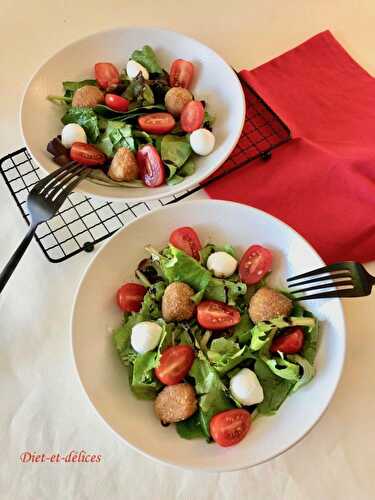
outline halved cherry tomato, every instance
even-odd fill
[[[149,144],[147,144],[138,150],[136,158],[140,171],[140,176],[145,184],[150,187],[157,187],[164,183],[165,179],[165,169],[162,161],[155,147]]]
[[[188,61],[181,59],[176,59],[172,64],[170,70],[169,79],[171,87],[181,87],[189,89],[194,73],[194,67],[192,63]]]
[[[167,385],[172,385],[180,383],[186,376],[189,372],[194,360],[195,354],[191,346],[182,344],[178,345],[172,346],[163,351],[161,356],[159,365],[155,369],[155,375],[161,382]]]
[[[188,133],[192,132],[202,127],[203,122],[204,118],[204,107],[200,101],[189,101],[184,107],[182,111],[180,121],[182,130]]]
[[[129,101],[121,96],[115,94],[107,93],[105,96],[105,104],[112,109],[116,111],[122,112],[126,112],[128,109],[129,105]]]
[[[292,327],[282,334],[274,339],[269,350],[274,353],[279,352],[286,354],[293,354],[297,353],[302,349],[304,341],[304,334],[301,328],[297,327]]]
[[[199,252],[202,247],[201,243],[197,234],[193,228],[189,227],[182,227],[176,229],[172,232],[170,236],[169,241],[173,246],[185,252],[185,253],[198,260],[201,258]]]
[[[245,437],[249,430],[251,425],[251,414],[247,411],[243,409],[230,409],[217,414],[210,420],[210,433],[215,442],[224,447],[232,446],[240,442]]]
[[[162,112],[153,113],[141,116],[138,119],[138,123],[141,129],[148,133],[159,135],[169,133],[175,126],[175,119],[170,113]]]
[[[222,302],[214,300],[209,300],[203,301],[197,306],[197,322],[204,328],[211,330],[219,330],[231,327],[239,323],[240,321],[240,313],[237,309]]]
[[[126,283],[119,288],[117,292],[117,303],[119,307],[122,311],[129,312],[137,312],[140,310],[144,296],[147,291],[145,287],[139,284],[133,283]]]
[[[120,75],[118,69],[111,63],[105,62],[107,63],[96,63],[94,68],[95,70],[95,77],[100,87],[106,90],[110,90],[114,88],[119,83],[120,79]]]
[[[251,245],[246,251],[242,257],[239,264],[239,275],[241,280],[247,284],[254,284],[259,282],[263,277],[263,276],[271,271],[273,258],[272,253],[267,249],[259,245]]]
[[[70,150],[70,155],[71,159],[81,164],[91,166],[98,165],[102,165],[106,162],[106,157],[104,153],[99,150],[93,145],[80,142],[74,142]]]

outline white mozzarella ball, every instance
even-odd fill
[[[219,251],[211,254],[207,261],[207,268],[213,272],[216,277],[221,278],[225,278],[231,276],[235,271],[237,267],[237,260],[232,256],[226,252]]]
[[[87,139],[85,131],[79,124],[73,123],[69,123],[63,127],[61,134],[61,141],[64,146],[69,149],[74,142],[80,142],[87,143]]]
[[[205,156],[211,153],[214,148],[215,142],[215,137],[212,132],[204,128],[200,128],[192,132],[190,136],[190,144],[194,152],[199,155]]]
[[[131,339],[131,344],[134,350],[138,353],[143,354],[154,349],[158,344],[160,340],[162,329],[160,325],[154,322],[150,321],[145,321],[137,324],[132,328]]]
[[[263,401],[264,397],[263,389],[255,373],[251,370],[247,368],[242,368],[236,375],[231,378],[230,383],[230,389],[231,393],[236,400],[240,403],[247,406],[259,403]]]
[[[133,60],[129,60],[126,67],[126,72],[129,78],[133,79],[141,72],[144,79],[148,80],[149,78],[149,73],[147,69],[143,66],[137,62]]]

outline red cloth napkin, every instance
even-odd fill
[[[307,239],[316,249],[327,263],[344,260],[368,261],[375,258],[375,80],[354,61],[335,39],[329,31],[325,31],[279,57],[251,71],[241,70],[241,77],[255,89],[288,126],[291,130],[292,140],[273,151],[273,156],[268,163],[257,160],[207,187],[209,197],[236,201],[254,206],[272,214],[289,224]]]

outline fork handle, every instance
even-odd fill
[[[13,273],[17,265],[24,253],[30,243],[35,232],[37,226],[31,225],[27,233],[22,241],[0,274],[0,294]]]

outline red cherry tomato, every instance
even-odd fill
[[[169,113],[163,112],[158,112],[145,115],[139,117],[138,120],[139,127],[143,130],[148,133],[159,135],[166,134],[172,130],[175,126],[175,120],[173,116]]]
[[[200,101],[189,101],[184,107],[182,111],[180,121],[182,130],[188,133],[190,133],[197,129],[201,128],[204,120],[204,107]]]
[[[198,260],[201,258],[199,252],[202,247],[198,236],[196,232],[193,228],[189,227],[181,227],[173,231],[170,236],[169,241],[173,246],[185,252],[185,253]]]
[[[100,87],[106,90],[110,90],[116,87],[120,80],[120,75],[118,69],[111,63],[95,63],[95,77]]]
[[[145,287],[139,284],[133,283],[126,283],[119,288],[117,292],[117,303],[119,307],[122,311],[129,312],[137,312],[140,310],[144,296],[147,291]]]
[[[129,105],[129,101],[121,96],[114,94],[107,93],[105,96],[105,104],[112,109],[116,111],[122,112],[126,112],[128,109]]]
[[[239,323],[240,321],[240,313],[237,309],[222,302],[214,300],[209,300],[203,301],[197,306],[197,322],[204,328],[211,330],[219,330],[231,327]]]
[[[187,375],[193,363],[195,355],[191,346],[182,344],[170,347],[163,351],[161,356],[159,365],[155,369],[155,375],[161,382],[167,385],[172,385],[180,383]]]
[[[285,354],[293,354],[297,353],[302,349],[304,341],[304,334],[301,328],[297,327],[294,327],[289,329],[284,333],[273,340],[270,350],[272,353],[281,352]]]
[[[251,425],[251,414],[247,411],[243,409],[230,409],[217,414],[210,420],[210,432],[212,437],[216,443],[223,447],[226,447],[234,445],[240,442],[245,437],[249,430]]]
[[[140,176],[143,180],[144,184],[150,187],[157,187],[164,183],[165,179],[165,168],[155,147],[149,144],[147,144],[138,150],[136,159],[140,170]]]
[[[259,245],[252,245],[247,250],[242,257],[239,264],[239,275],[241,280],[247,284],[254,284],[259,282],[263,277],[263,276],[271,271],[273,258],[271,252],[267,249]]]
[[[192,63],[188,61],[181,59],[176,59],[172,64],[170,70],[169,80],[172,87],[181,87],[189,89],[194,73],[194,67]]]
[[[71,159],[81,164],[91,166],[98,165],[102,165],[106,162],[106,157],[104,153],[100,151],[93,145],[80,142],[74,142],[70,150],[70,155]]]

